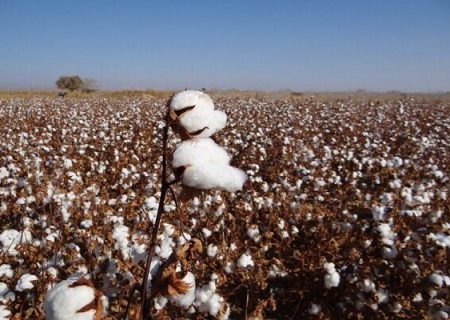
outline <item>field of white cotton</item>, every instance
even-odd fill
[[[151,312],[155,319],[331,319],[358,318],[447,319],[450,314],[450,200],[450,104],[445,101],[408,97],[396,100],[355,101],[350,98],[322,101],[313,97],[292,99],[210,96],[190,91],[173,98],[170,115],[187,131],[183,141],[171,129],[169,143],[169,163],[185,185],[199,189],[211,189],[195,196],[180,211],[170,194],[167,199],[148,286],[152,287],[158,270],[172,255],[195,239],[201,241],[196,258],[187,257],[173,271],[184,276],[165,292],[153,297]],[[41,98],[0,98],[0,319],[66,319],[121,319],[125,315],[131,288],[142,282],[151,227],[155,222],[160,195],[161,143],[167,99],[138,97]],[[140,298],[137,293],[130,302],[129,319],[133,319],[140,310]]]

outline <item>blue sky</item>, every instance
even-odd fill
[[[436,91],[450,91],[450,0],[422,0],[307,0],[253,1],[249,0],[203,1],[148,1],[80,0],[76,1],[24,0],[0,0],[0,88],[51,88],[59,75],[73,74],[96,79],[100,86],[105,89],[128,88],[232,88],[274,90],[281,89],[331,91],[353,90],[363,88],[371,90]]]

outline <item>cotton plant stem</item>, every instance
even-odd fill
[[[163,213],[164,213],[164,204],[167,193],[169,186],[167,179],[167,156],[168,134],[170,117],[169,110],[169,103],[168,108],[165,119],[165,125],[163,131],[163,138],[162,169],[160,198],[158,207],[156,220],[152,230],[145,270],[143,284],[142,282],[141,297],[141,311],[140,318],[144,320],[149,317],[150,301],[147,301],[147,286],[150,270],[150,268],[156,245],[157,237]]]

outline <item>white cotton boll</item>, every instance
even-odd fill
[[[225,165],[229,164],[231,158],[224,149],[214,142],[212,139],[207,138],[203,139],[187,140],[183,142],[178,146],[173,154],[173,159],[172,164],[175,169],[182,166],[189,166],[207,164],[218,164]]]
[[[324,283],[326,288],[338,287],[340,280],[340,276],[338,272],[336,271],[334,263],[325,263],[324,266],[326,273],[324,277]]]
[[[382,223],[378,225],[376,229],[380,234],[381,240],[383,244],[388,245],[392,245],[394,242],[395,235],[392,230],[389,224],[385,223]]]
[[[28,273],[23,275],[22,275],[18,281],[15,287],[15,290],[20,292],[34,288],[34,284],[33,282],[38,280],[38,279],[35,275],[29,274]]]
[[[171,301],[185,308],[189,308],[191,306],[195,299],[196,286],[195,283],[195,276],[190,272],[188,272],[181,280],[188,285],[189,285],[189,287],[188,291],[180,295],[171,297]]]
[[[212,234],[212,233],[209,229],[205,228],[203,228],[202,231],[202,233],[205,239],[209,238]]]
[[[10,318],[11,314],[11,312],[5,307],[7,306],[1,305],[0,306],[0,320],[5,320]]]
[[[129,257],[129,253],[130,249],[128,245],[129,245],[129,239],[128,241],[129,233],[129,229],[127,226],[121,225],[117,225],[113,230],[112,238],[116,241],[115,245],[115,249],[116,249],[120,250],[124,258],[126,259]]]
[[[206,122],[206,126],[202,128],[198,129],[200,130],[206,127],[200,134],[196,134],[194,138],[206,138],[211,136],[217,132],[221,130],[226,126],[227,118],[226,114],[223,112],[218,110],[214,110],[214,111],[210,116],[209,120]]]
[[[247,229],[247,236],[252,239],[255,243],[259,242],[261,238],[260,233],[258,226],[254,225]]]
[[[70,159],[65,159],[64,162],[64,168],[67,169],[68,169],[72,168],[73,164],[72,165],[72,160]]]
[[[240,256],[240,257],[237,261],[237,266],[241,268],[245,268],[249,266],[254,266],[254,262],[250,254],[245,253]]]
[[[317,304],[312,303],[308,309],[308,313],[311,315],[317,315],[319,314],[321,310],[321,306]]]
[[[378,302],[381,303],[387,303],[389,300],[389,291],[386,289],[381,288],[376,292],[375,296]]]
[[[1,181],[4,177],[5,178],[9,177],[10,173],[9,172],[5,167],[1,167],[0,170],[0,179]]]
[[[173,247],[175,247],[175,243],[172,238],[168,236],[164,236],[161,241],[160,245],[158,246],[156,246],[155,251],[156,254],[163,259],[167,259],[172,253],[173,251]]]
[[[444,280],[443,276],[440,275],[436,273],[434,273],[429,276],[429,281],[435,285],[439,287],[442,287]]]
[[[183,184],[198,189],[218,189],[230,192],[234,192],[242,189],[243,185],[247,179],[246,174],[241,170],[237,168],[226,165],[205,165],[201,166],[191,166],[186,169],[183,175]]]
[[[387,208],[383,206],[378,206],[374,205],[371,210],[372,215],[374,220],[377,221],[383,220],[385,219],[386,211],[387,213]]]
[[[216,256],[216,255],[218,251],[218,247],[213,244],[209,244],[207,248],[207,253],[209,257],[213,257]]]
[[[1,282],[0,283],[0,302],[4,295],[5,296],[9,290],[7,285],[5,284],[7,283]]]
[[[213,100],[205,93],[198,91],[185,91],[177,94],[172,98],[170,109],[175,115],[177,111],[182,112],[177,115],[180,124],[186,131],[191,133],[208,127],[212,129],[216,127],[220,127],[221,121],[218,121],[219,116],[215,116]],[[207,136],[209,136],[219,129],[216,129]],[[183,110],[187,108],[191,109]]]
[[[12,265],[7,264],[4,264],[0,265],[0,277],[2,277],[4,276],[8,278],[12,278],[14,274],[14,272],[11,266]]]
[[[210,109],[197,106],[191,110],[187,111],[179,116],[179,123],[187,132],[191,134],[204,129],[206,132],[206,128],[208,128],[211,121],[214,117],[215,110]]]
[[[225,127],[227,118],[226,114],[223,112],[218,110],[214,110],[214,105],[212,100],[208,95],[198,91],[185,91],[177,94],[173,97],[170,106],[172,118],[178,118],[179,124],[189,133],[193,134],[198,138],[207,138]]]
[[[375,283],[373,281],[369,279],[365,279],[363,282],[362,286],[362,290],[365,292],[374,292],[376,288],[375,285]]]
[[[224,314],[221,314],[221,310],[223,311],[222,306],[223,308],[225,303],[223,297],[216,293],[216,285],[217,275],[213,274],[211,277],[211,281],[207,284],[202,286],[196,290],[196,298],[194,304],[200,312],[208,313],[213,316],[217,316],[222,317],[228,313],[226,309]],[[226,319],[225,317],[221,319]]]
[[[208,302],[200,306],[199,309],[200,312],[207,312],[213,316],[215,316],[219,313],[223,299],[222,297],[215,293],[209,298]]]
[[[12,255],[16,255],[19,253],[15,249],[16,246],[20,244],[26,244],[32,242],[32,236],[30,230],[26,229],[22,232],[12,229],[5,229],[0,235],[1,250],[5,253]]]
[[[45,299],[44,308],[47,320],[92,320],[96,318],[97,308],[90,309],[84,312],[79,312],[79,310],[95,301],[96,289],[86,284],[78,285],[75,283],[79,280],[74,278],[62,281],[56,285],[50,290],[47,293]],[[104,309],[107,303],[105,298],[98,300],[102,304],[101,309]]]
[[[173,96],[170,106],[170,109],[176,111],[181,110],[187,107],[194,106],[199,106],[202,108],[207,108],[213,110],[214,106],[212,99],[206,94],[200,91],[191,90],[187,90],[178,93]]]
[[[226,273],[228,273],[229,274],[234,272],[234,266],[233,262],[228,261],[225,265],[224,269]]]

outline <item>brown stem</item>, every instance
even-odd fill
[[[126,310],[124,316],[124,320],[128,319],[128,316],[131,305],[131,303],[133,299],[134,294],[139,287],[135,284],[130,289],[130,290],[127,302]]]
[[[167,155],[168,135],[170,115],[170,111],[169,107],[170,103],[170,99],[167,105],[167,112],[165,118],[165,125],[163,131],[163,151],[161,185],[161,192],[157,214],[156,220],[154,225],[151,231],[152,232],[150,241],[143,282],[141,292],[141,312],[140,319],[147,319],[149,314],[150,306],[150,301],[147,300],[147,286],[150,270],[150,268],[156,245],[158,232],[164,210],[164,203],[167,192],[169,185],[167,178]]]

